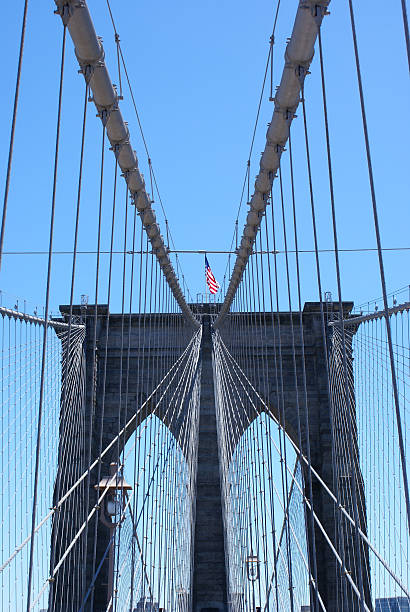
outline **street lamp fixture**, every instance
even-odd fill
[[[95,487],[98,492],[107,490],[104,500],[100,516],[101,521],[105,526],[109,528],[110,541],[108,579],[107,612],[112,612],[113,608],[114,582],[114,533],[116,528],[122,520],[121,516],[126,504],[127,494],[132,488],[126,481],[117,463],[114,462],[110,464],[110,476],[103,477]]]
[[[249,581],[253,582],[259,579],[259,566],[260,562],[257,556],[253,555],[249,555],[246,559],[247,576]]]

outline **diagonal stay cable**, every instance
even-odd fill
[[[85,604],[92,591],[96,579],[101,569],[103,562],[107,555],[115,536],[115,531],[114,531],[98,567],[93,576],[93,578],[81,606],[80,610],[83,610]],[[134,530],[136,531],[142,515],[143,513],[145,503],[148,498],[150,489],[154,481],[155,475],[161,460],[161,454],[158,459],[154,470],[146,490],[142,504],[142,506],[137,519],[134,525]],[[175,437],[171,437],[166,452],[166,457],[164,466],[166,465],[170,456],[171,448],[177,444],[177,440]],[[109,488],[109,484],[115,480],[119,471],[118,469],[108,484],[107,482],[106,490],[102,496],[97,500],[97,506],[100,506],[101,501],[106,492]],[[63,560],[68,554],[70,547],[72,548],[74,542],[72,542],[52,574],[54,575]],[[124,516],[126,508],[129,506],[132,496],[130,496],[122,515]],[[196,359],[198,361],[198,354]],[[91,511],[94,512],[95,508]]]
[[[107,482],[103,491],[96,503],[89,513],[87,517],[68,546],[56,565],[52,570],[51,576],[46,580],[29,609],[33,609],[33,608],[39,600],[42,594],[46,588],[50,580],[54,579],[58,571],[68,556],[78,540],[82,532],[86,529],[89,522],[101,505],[101,503],[109,491],[112,484],[116,482],[120,469],[123,467],[119,465],[116,471]],[[168,450],[167,457],[169,454],[172,443],[176,445],[177,441],[175,438],[171,438]],[[84,605],[91,590],[91,585],[83,602]],[[99,571],[98,569],[94,575],[92,584],[94,584],[95,579]],[[135,526],[137,527],[141,516],[141,511]],[[153,481],[152,477],[148,489],[149,489]],[[143,501],[147,498],[148,490]],[[159,465],[159,461],[158,459],[157,465]],[[101,563],[99,567],[101,569]]]
[[[239,219],[240,212],[242,207],[244,192],[246,184],[248,183],[248,192],[249,190],[249,185],[250,163],[251,158],[255,141],[256,133],[259,121],[261,108],[265,89],[269,65],[271,62],[271,72],[273,69],[273,47],[275,39],[275,34],[281,0],[278,0],[275,13],[273,26],[270,41],[269,50],[266,62],[264,74],[256,114],[247,161],[241,196],[235,221],[235,227],[231,244],[231,250],[237,233],[237,226]],[[272,71],[271,73],[271,79],[272,77]],[[248,194],[248,200],[249,198],[249,192]]]
[[[402,427],[394,358],[390,320],[387,314],[388,310],[388,304],[384,265],[379,224],[374,178],[366,111],[359,57],[357,37],[353,6],[352,0],[349,0],[349,7],[351,27],[353,42],[361,111],[363,131],[364,137],[372,205],[373,217],[378,253],[379,269],[384,304],[386,327],[389,349],[392,383],[396,417],[397,433],[400,452],[400,457],[406,505],[408,528],[410,534],[410,498]]]
[[[285,501],[281,497],[274,483],[273,482],[274,491],[284,514],[284,526],[286,526],[285,533],[287,532],[294,537],[298,549],[313,586],[316,589],[316,582],[310,571],[309,565],[301,549],[299,541],[290,522],[287,518],[287,512],[286,508],[291,495],[292,486],[297,482],[295,478],[295,470],[290,469],[287,461],[284,461],[286,470],[292,478],[291,487],[289,491],[288,496]],[[224,370],[228,370],[230,378],[232,375],[224,357],[222,354],[222,359],[225,366]],[[323,610],[325,610],[324,605],[318,592],[318,600]],[[289,581],[291,583],[289,572],[292,570],[285,565],[285,569],[288,575]],[[238,393],[237,387],[232,380],[233,390]],[[273,440],[271,439],[279,455],[281,452],[277,447]],[[303,497],[305,497],[300,487],[298,487]],[[227,354],[232,358],[228,350]],[[257,412],[256,406],[253,406],[256,412]],[[218,337],[217,343],[221,342]],[[239,378],[237,372],[234,374]],[[270,434],[267,431],[267,433],[270,438]]]
[[[56,135],[53,180],[49,235],[49,247],[45,302],[45,313],[44,317],[45,321],[43,337],[42,360],[40,380],[36,453],[34,472],[34,486],[32,506],[31,529],[31,540],[29,560],[27,590],[27,602],[26,606],[27,612],[30,610],[31,592],[33,572],[36,516],[37,509],[38,487],[40,460],[41,436],[41,427],[42,421],[45,378],[46,353],[47,349],[47,334],[48,326],[51,277],[52,265],[52,255],[54,232],[54,226],[58,168],[62,104],[65,60],[66,40],[67,26],[64,25],[63,31],[61,57],[60,64],[60,76]]]
[[[175,249],[174,241],[170,230],[167,216],[158,185],[157,180],[153,166],[146,139],[143,129],[134,94],[131,82],[127,68],[114,18],[109,0],[106,0],[107,7],[109,12],[110,19],[113,27],[117,49],[124,71],[137,121],[147,157],[151,181],[155,187],[163,214],[166,226],[167,236]],[[183,280],[184,286],[186,285],[184,274],[181,272]],[[189,289],[188,290],[188,296],[190,296]],[[120,69],[119,71],[119,80],[120,78]],[[169,248],[169,240],[167,245]],[[154,197],[153,192],[151,197]]]
[[[169,377],[174,370],[176,370],[170,381],[168,386],[172,383],[178,372],[177,368],[183,359],[184,359],[201,330],[200,328],[194,335],[187,347],[177,360],[167,372],[150,395],[147,398],[141,406],[138,412],[131,417],[125,426],[103,451],[101,457],[106,455],[117,441],[117,437],[123,435],[126,430],[130,427],[144,408],[151,400]],[[83,480],[87,477],[89,469],[93,470],[98,463],[99,459],[98,457],[83,473],[48,513],[35,527],[34,533],[37,533],[40,529],[61,507]],[[30,533],[3,563],[0,567],[0,573],[4,570],[21,550],[30,542],[32,536]]]
[[[19,56],[16,82],[11,132],[10,139],[5,188],[0,235],[0,271],[1,269],[6,220],[8,200],[14,145],[14,141],[18,106],[23,56],[28,8],[28,0],[25,0],[21,32]]]
[[[372,551],[380,562],[388,572],[393,579],[408,597],[410,597],[410,592],[395,574],[386,561],[372,544],[366,535],[359,527],[358,531],[360,536],[364,542]],[[221,338],[218,339],[220,343],[234,367],[240,374],[258,399],[269,413],[272,414],[266,402],[256,389],[245,373],[240,367],[228,350]],[[312,473],[332,500],[340,509],[340,510],[353,527],[355,526],[355,520],[349,513],[338,498],[325,483],[313,466],[311,468]],[[308,461],[306,456],[300,452],[296,444],[290,435],[285,431],[284,433],[296,452],[301,458],[306,466],[308,466]],[[314,514],[316,522],[328,539],[326,532],[320,522],[315,513]],[[272,417],[278,425],[280,424],[273,414]],[[292,479],[292,473],[287,465],[289,473]],[[299,489],[299,483],[295,482],[296,485]],[[346,570],[347,577],[349,580],[349,574]],[[257,410],[256,406],[253,404],[254,409]],[[302,495],[304,493],[300,488]],[[276,443],[272,440],[275,445],[276,448]]]

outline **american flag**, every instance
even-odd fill
[[[209,263],[206,256],[205,257],[205,268],[206,282],[209,288],[210,293],[212,294],[216,294],[220,286],[216,280],[213,274],[209,265]]]

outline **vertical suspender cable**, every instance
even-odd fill
[[[301,91],[302,95],[301,99],[303,115],[303,120],[308,174],[310,198],[312,221],[314,240],[318,288],[320,305],[321,323],[324,348],[327,379],[329,402],[331,403],[329,366],[327,340],[325,326],[322,292],[318,245],[316,219],[311,167],[309,142],[307,124],[307,119],[305,99],[304,82],[302,77],[301,86]],[[350,466],[352,473],[352,480],[353,484],[352,491],[352,498],[354,510],[355,528],[355,543],[358,560],[359,587],[360,597],[360,606],[361,612],[364,612],[365,607],[363,582],[362,561],[359,531],[359,518],[354,464],[353,433],[351,425],[351,418],[348,419],[349,433],[349,444]]]
[[[288,463],[287,461],[286,438],[285,434],[286,428],[285,401],[283,367],[284,361],[282,349],[282,342],[280,318],[279,297],[278,269],[276,247],[276,235],[273,192],[271,188],[271,214],[274,260],[274,272],[276,303],[276,311],[278,338],[279,361],[280,397],[278,427],[278,432],[281,461],[281,475],[282,485],[283,507],[285,510],[289,496],[289,490],[287,468]],[[294,596],[292,566],[292,558],[290,542],[289,517],[285,512],[284,520],[285,526],[285,534],[287,555],[289,588],[290,602],[291,612],[294,612]]]
[[[88,471],[86,482],[86,496],[85,505],[87,514],[86,521],[86,526],[84,534],[84,558],[87,558],[88,540],[88,515],[90,491],[90,470],[92,451],[92,442],[94,423],[94,410],[96,398],[96,360],[97,338],[98,303],[101,238],[102,214],[104,171],[105,135],[107,131],[103,122],[102,129],[100,172],[99,205],[98,218],[97,245],[95,287],[94,320],[93,323],[93,341],[92,345],[91,362],[92,389],[89,406],[88,444],[86,464]],[[87,567],[84,563],[83,573],[84,579],[84,587],[83,596],[85,592]]]
[[[382,250],[379,226],[377,205],[371,156],[366,114],[358,49],[355,21],[352,0],[349,0],[349,6],[354,50],[360,100],[362,120],[367,160],[368,171],[371,194],[373,213],[378,255],[380,276],[382,288],[384,308],[384,313],[386,324],[393,392],[395,407],[397,430],[404,488],[407,514],[408,528],[410,533],[410,502],[406,462],[405,454],[398,392],[392,338],[390,321],[388,311],[388,303]]]
[[[28,4],[28,0],[25,0],[21,33],[20,46],[15,93],[12,122],[9,149],[6,178],[1,227],[0,234],[0,271],[1,269],[2,259],[7,209],[9,189],[13,154],[15,130],[17,114],[21,76],[23,55],[25,36]]]
[[[107,310],[105,324],[104,353],[102,391],[102,398],[99,417],[100,423],[100,427],[98,443],[98,455],[97,478],[96,482],[99,483],[101,478],[102,460],[101,456],[103,439],[105,410],[108,349],[108,340],[110,325],[110,308],[111,296],[112,274],[112,267],[114,239],[116,204],[117,179],[118,171],[118,163],[115,159],[113,191],[110,244],[108,277],[107,292]],[[95,572],[97,548],[97,543],[99,519],[99,512],[97,511],[95,515],[93,543],[92,572],[91,574],[94,579]],[[94,594],[95,590],[93,585],[91,593],[91,609],[93,609],[94,601]],[[98,498],[98,489],[97,491],[97,500]]]
[[[265,233],[266,241],[267,261],[269,294],[271,318],[272,318],[273,352],[275,377],[274,382],[276,390],[276,400],[279,407],[279,392],[276,349],[276,339],[275,326],[273,314],[273,304],[272,285],[271,274],[270,257],[269,240],[267,214],[265,217]],[[271,492],[272,519],[273,535],[273,546],[276,555],[276,532],[273,495]],[[276,612],[279,612],[278,587],[276,565],[274,561],[275,596],[276,606]],[[268,421],[269,427],[269,437],[271,440],[271,417]],[[272,457],[270,449],[269,452],[270,464],[272,464]],[[268,604],[268,595],[266,600],[265,611]],[[271,198],[271,206],[273,206],[273,202]],[[270,477],[270,487],[272,480]]]
[[[63,387],[61,397],[61,408],[63,412],[63,422],[62,431],[64,436],[65,427],[64,423],[66,412],[67,383],[69,374],[68,369],[71,342],[72,326],[72,319],[74,292],[74,287],[76,264],[80,208],[82,181],[84,152],[88,97],[89,89],[88,83],[86,82],[83,112],[83,119],[79,171],[77,197],[76,217],[75,222],[74,241],[72,267],[68,328],[66,344],[66,354],[65,359],[66,369],[63,380]],[[55,521],[53,538],[50,555],[50,570],[53,571],[55,558],[57,533],[60,520],[60,513],[57,513]],[[61,451],[59,448],[59,459],[57,469],[57,475],[55,488],[56,494],[56,499],[60,500],[61,466],[62,455],[60,456]]]
[[[342,332],[343,354],[343,365],[346,400],[348,406],[348,413],[350,417],[350,400],[348,386],[346,349],[345,338],[345,332],[343,320],[343,308],[341,282],[337,231],[336,212],[334,193],[332,162],[331,154],[326,91],[321,32],[319,28],[318,36],[322,91],[323,107],[327,155],[329,182],[330,198],[332,217],[332,221],[335,255],[335,262],[338,292],[339,310],[339,314]],[[338,506],[336,520],[341,549],[339,552],[342,560],[342,571],[344,574],[345,568],[345,562],[344,539],[340,526],[341,520],[339,507]],[[338,499],[340,499],[339,486],[339,479],[336,466],[334,465],[336,458],[333,450],[332,455],[335,491]],[[343,582],[343,590],[345,598],[347,599],[346,588],[346,579]]]
[[[136,209],[134,206],[133,221],[132,244],[132,254],[131,261],[130,282],[129,308],[128,317],[128,335],[127,358],[126,390],[125,404],[128,406],[129,380],[130,365],[131,345],[132,308],[133,296],[134,267],[135,259],[134,250],[135,252],[136,227]],[[133,537],[131,545],[131,561],[130,594],[130,608],[132,611],[133,597],[134,576],[135,554],[135,537]],[[136,440],[135,445],[136,447]]]
[[[138,330],[137,359],[136,392],[137,401],[136,412],[142,400],[142,395],[140,390],[141,384],[140,374],[141,364],[141,306],[142,284],[143,256],[143,246],[144,230],[141,224],[140,235],[140,247],[139,270],[138,309]],[[134,451],[133,487],[134,485],[133,513],[136,517],[138,509],[138,498],[140,489],[139,478],[141,450],[141,441],[143,416],[141,412],[136,419],[136,427],[135,434],[137,438],[138,431],[138,439],[135,440]],[[133,610],[134,583],[135,568],[136,564],[134,560],[131,572],[131,587],[130,612]],[[133,541],[133,554],[135,559],[135,538]]]
[[[289,131],[289,158],[291,189],[293,221],[296,271],[299,324],[301,351],[302,378],[303,386],[305,425],[306,447],[306,453],[308,464],[307,477],[310,502],[310,509],[309,513],[310,521],[310,528],[312,541],[313,565],[313,576],[315,583],[314,597],[316,609],[319,609],[317,574],[316,549],[315,539],[314,516],[313,491],[312,486],[312,470],[310,440],[309,409],[307,386],[307,382],[305,352],[305,344],[302,309],[300,273],[299,254],[297,226],[296,219],[296,206],[292,148],[291,129]],[[301,442],[300,447],[302,448]]]
[[[123,423],[121,421],[123,387],[122,382],[123,376],[124,344],[124,329],[125,307],[126,275],[126,254],[127,242],[128,220],[128,190],[126,187],[125,193],[124,228],[123,258],[122,271],[122,290],[121,313],[121,330],[120,353],[119,380],[119,397],[118,420],[118,431],[117,464],[123,467],[125,459],[125,448],[126,438],[125,427],[127,420],[127,407],[125,404]],[[114,547],[114,568],[115,577],[112,582],[113,591],[109,596],[114,604],[114,612],[117,611],[118,595],[119,563],[121,540],[122,526],[121,520],[115,532],[113,547]],[[121,435],[122,427],[124,427],[123,439],[121,441]],[[122,459],[119,458],[122,451]],[[117,554],[115,559],[116,548]],[[111,603],[111,611],[113,607]]]
[[[27,601],[26,611],[29,612],[31,605],[31,589],[33,572],[34,549],[38,488],[40,457],[41,434],[43,406],[47,341],[49,309],[50,287],[51,276],[55,210],[57,179],[60,133],[63,84],[66,42],[66,25],[64,25],[63,32],[62,46],[60,68],[60,77],[55,151],[53,183],[49,239],[48,262],[45,302],[44,326],[41,369],[39,399],[35,465],[34,476],[34,485],[32,509],[30,552],[28,574]]]
[[[403,24],[404,28],[406,45],[408,61],[409,69],[410,72],[410,40],[409,31],[408,18],[407,13],[406,0],[401,0],[403,19]]]
[[[286,222],[284,202],[282,173],[281,166],[279,166],[279,183],[280,187],[284,252],[285,252],[285,264],[287,284],[288,300],[291,335],[292,358],[293,364],[295,388],[295,399],[297,418],[297,430],[299,449],[299,458],[301,466],[302,464],[302,442],[300,412],[300,405],[296,357],[291,291],[286,226]],[[310,513],[311,522],[309,523],[311,534],[312,556],[308,555],[309,573],[309,581],[311,590],[312,604],[313,609],[318,612],[319,608],[317,574],[315,532],[314,533],[313,503],[313,497],[311,479],[311,464],[309,462],[308,473],[308,478],[310,501]],[[290,159],[291,188],[293,211],[295,211],[295,200],[293,174],[293,164]],[[306,433],[306,447],[310,462],[310,456],[309,425],[307,421]],[[306,382],[304,356],[303,335],[301,341],[303,377],[303,381]],[[299,316],[301,316],[300,289],[299,277],[298,276]],[[289,150],[291,159],[291,136],[289,130]],[[305,391],[305,415],[307,410],[307,391]],[[307,511],[306,500],[306,496],[303,496],[303,502],[306,513]],[[295,227],[295,245],[297,244],[296,225]],[[311,582],[313,577],[314,586]],[[303,333],[303,322],[302,324],[302,335]]]

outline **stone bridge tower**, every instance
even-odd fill
[[[203,335],[200,358],[202,367],[196,502],[196,520],[193,545],[192,612],[227,612],[229,607],[225,550],[224,522],[223,517],[212,360],[212,305],[192,305],[193,310],[202,315]],[[303,320],[308,387],[310,440],[313,467],[329,487],[333,490],[332,457],[332,431],[319,303],[306,303],[303,313]],[[131,315],[131,335],[128,404],[122,407],[124,423],[131,415],[136,403],[143,401],[163,373],[157,369],[158,355],[169,357],[169,364],[187,343],[188,331],[181,325],[181,334],[176,336],[167,325],[167,316],[155,313],[150,323],[150,335],[142,334],[140,315]],[[282,313],[264,313],[259,318],[245,312],[242,316],[249,319],[249,331],[256,360],[264,358],[269,361],[258,371],[265,372],[268,367],[268,387],[263,379],[252,381],[259,390],[268,389],[268,403],[273,417],[277,416],[275,380],[273,369],[274,354],[278,349],[274,334],[268,331],[263,352],[258,338],[263,336],[255,332],[255,320],[267,330],[272,329],[272,316],[279,316],[282,354],[286,420],[289,434],[295,438],[296,422],[295,384],[292,361],[290,323],[293,316],[295,330],[299,324],[299,314]],[[95,368],[93,372],[93,317],[86,318],[86,336],[84,348],[85,386],[84,419],[88,423],[91,415],[97,423],[103,400],[103,375],[105,363],[106,307],[98,306],[97,342]],[[122,315],[112,314],[110,318],[107,347],[106,390],[104,402],[103,447],[109,444],[118,431],[118,395],[114,390],[118,388],[119,378],[126,370],[125,363],[121,363],[121,337],[124,327]],[[324,605],[329,612],[336,612],[336,600],[338,573],[334,556],[318,527],[315,534],[319,589]],[[313,479],[313,504],[316,513],[329,535],[337,532],[333,503],[320,485]],[[107,599],[108,562],[104,562],[94,586],[94,612],[106,611]],[[88,534],[88,555],[84,562],[83,576],[71,577],[89,586],[92,576],[93,533],[91,529]],[[109,529],[100,524],[96,549],[97,567],[104,554],[109,540]],[[87,449],[91,443],[91,460],[98,456],[98,428],[95,426],[92,440],[85,431],[83,466],[87,465]],[[90,479],[89,509],[95,504],[95,476]],[[103,476],[109,475],[110,455],[103,460]],[[56,533],[56,539],[63,548],[67,533]],[[62,601],[63,581],[53,587]],[[296,338],[296,360],[301,363],[301,347]],[[366,517],[362,512],[361,529],[366,531]],[[96,391],[96,401],[93,407],[91,400],[94,384]],[[308,538],[308,554],[312,555],[311,534]],[[302,445],[306,445],[306,433],[302,427]],[[71,602],[67,602],[63,612],[71,610]],[[352,304],[345,304],[345,312],[349,312]],[[354,568],[346,568],[354,577]],[[63,314],[67,312],[67,307],[60,307]],[[75,307],[75,313],[80,314],[80,307]]]

